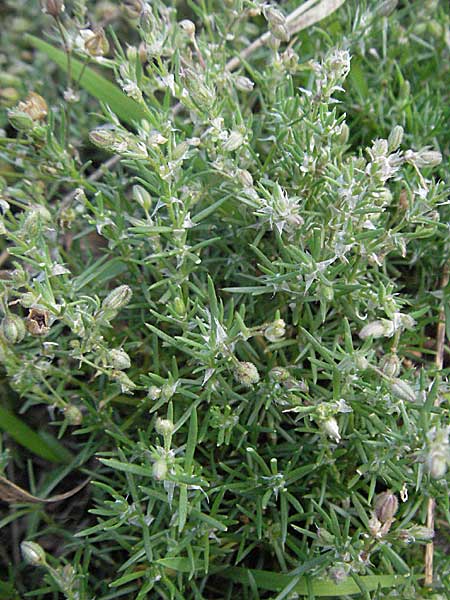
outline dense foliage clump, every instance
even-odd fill
[[[448,471],[449,449],[448,332],[450,328],[448,210],[450,12],[446,2],[319,0],[302,5],[244,0],[196,2],[47,0],[40,2],[8,1],[1,7],[0,83],[1,333],[2,393],[0,403],[0,498],[3,502],[0,598],[98,598],[316,598],[443,598],[450,588]],[[73,494],[52,498],[73,487]]]

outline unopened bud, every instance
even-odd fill
[[[9,314],[4,317],[0,325],[0,329],[1,333],[6,340],[12,344],[20,343],[25,336],[26,330],[24,322],[19,316],[13,314]]]
[[[417,152],[413,152],[405,153],[405,157],[407,161],[413,164],[418,168],[431,168],[439,165],[442,161],[442,154],[438,151],[434,151],[427,148],[423,148]]]
[[[234,373],[236,381],[247,387],[251,387],[253,385],[259,383],[260,377],[258,371],[256,367],[253,363],[249,362],[239,362],[235,369],[235,373]]]
[[[235,80],[235,85],[237,89],[243,92],[248,92],[252,91],[254,87],[254,83],[248,78],[244,76],[236,76]]]
[[[393,519],[398,509],[398,500],[395,494],[389,491],[385,491],[377,496],[375,500],[375,504],[374,508],[376,517],[381,523],[385,523]]]
[[[155,425],[156,432],[164,436],[172,434],[174,430],[174,424],[171,420],[167,419],[157,418]]]
[[[449,461],[449,454],[448,445],[442,445],[434,443],[431,447],[429,452],[427,456],[427,465],[428,471],[433,479],[442,479],[446,474]]]
[[[403,380],[399,378],[391,378],[391,390],[394,395],[401,400],[409,402],[415,402],[417,398],[416,394],[410,384]]]
[[[238,149],[242,145],[244,138],[242,134],[236,131],[232,131],[225,142],[223,143],[222,147],[224,151],[230,152]]]
[[[23,558],[26,563],[33,566],[42,566],[46,564],[46,555],[44,549],[38,544],[34,542],[28,541],[23,541],[20,546]]]
[[[403,127],[397,124],[392,130],[388,138],[388,142],[389,152],[393,152],[397,150],[401,144],[403,139],[404,131]]]
[[[251,188],[253,185],[253,178],[251,174],[248,170],[244,169],[238,169],[236,172],[237,177],[242,185],[246,188]]]
[[[275,24],[270,26],[270,31],[273,37],[281,41],[288,42],[290,39],[290,33],[288,28],[287,25],[279,25]]]
[[[359,333],[359,337],[364,340],[370,337],[377,339],[383,337],[390,337],[394,332],[393,324],[387,320],[384,319],[371,322],[364,326]]]
[[[129,356],[126,352],[121,349],[111,349],[108,357],[111,365],[114,369],[121,370],[129,369],[131,365],[131,361]]]
[[[385,354],[380,361],[380,367],[384,374],[390,377],[396,378],[400,372],[401,364],[400,360],[397,354],[392,353],[390,354]]]
[[[50,15],[54,18],[58,17],[64,12],[65,8],[63,0],[44,0],[43,7],[43,12]]]
[[[102,307],[103,310],[111,310],[115,311],[119,310],[128,304],[132,296],[132,292],[131,288],[127,285],[123,285],[116,288],[109,293],[107,297],[103,300]]]
[[[285,321],[282,319],[277,319],[267,327],[264,332],[264,337],[271,342],[275,342],[280,340],[285,334]]]
[[[183,19],[179,24],[180,28],[183,29],[190,38],[193,39],[195,35],[196,29],[195,25],[192,21],[188,19]]]
[[[434,537],[434,530],[430,528],[418,525],[414,525],[407,529],[399,530],[397,534],[399,538],[402,542],[407,544],[416,542],[427,542],[431,541]]]
[[[138,19],[141,15],[144,8],[144,4],[143,4],[142,0],[124,0],[122,3],[123,8],[128,18],[133,19]]]
[[[147,212],[151,209],[152,203],[152,197],[146,189],[139,185],[135,185],[133,188],[133,197],[136,202]]]
[[[268,6],[263,7],[263,12],[264,16],[268,22],[272,26],[277,25],[281,25],[287,27],[287,20],[283,13],[278,9],[270,5],[266,5]]]
[[[80,425],[83,420],[83,415],[81,411],[77,406],[73,405],[68,405],[64,408],[63,412],[65,419],[69,425],[76,426]]]
[[[152,473],[154,478],[159,481],[164,480],[167,474],[167,463],[165,459],[163,458],[158,458],[153,464],[152,469]]]

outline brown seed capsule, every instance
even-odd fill
[[[43,4],[43,12],[44,12],[55,18],[59,17],[63,13],[65,9],[63,0],[45,0]]]
[[[377,518],[381,523],[385,523],[392,520],[398,509],[398,501],[396,496],[390,491],[385,491],[377,496],[375,500],[375,513]]]
[[[28,316],[25,322],[27,330],[31,335],[38,336],[42,336],[47,334],[50,329],[49,324],[49,313],[47,310],[38,308],[31,308]]]
[[[39,121],[44,120],[48,113],[48,107],[46,102],[44,98],[38,94],[34,92],[30,92],[26,100],[19,103],[17,107],[17,111],[24,113],[30,117],[32,121]]]
[[[88,34],[84,40],[84,48],[91,56],[95,57],[99,57],[103,56],[108,52],[109,48],[109,43],[104,32],[103,28],[98,28],[89,35]]]

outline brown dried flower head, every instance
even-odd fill
[[[109,48],[109,43],[104,32],[103,28],[99,27],[93,31],[89,30],[83,30],[80,34],[83,39],[85,51],[91,56],[96,57],[102,57],[108,52]]]
[[[43,3],[43,11],[56,19],[58,17],[64,12],[65,8],[63,0],[45,0]]]
[[[26,114],[34,121],[39,121],[44,120],[48,113],[48,107],[46,102],[44,98],[38,94],[34,92],[30,92],[26,100],[18,103],[17,110]]]
[[[50,329],[49,322],[49,313],[47,310],[38,308],[30,308],[28,316],[26,320],[26,327],[28,331],[31,335],[38,336],[42,336],[47,334]]]

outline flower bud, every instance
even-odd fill
[[[133,197],[136,202],[147,212],[151,209],[152,203],[152,197],[146,189],[139,185],[135,185],[133,188]]]
[[[158,418],[156,421],[155,426],[157,433],[164,436],[172,434],[174,430],[174,424],[171,420],[167,419]]]
[[[404,131],[403,127],[397,124],[392,130],[388,138],[388,147],[390,152],[393,152],[397,150],[401,144],[403,139]]]
[[[270,31],[273,37],[281,41],[288,42],[290,39],[290,33],[288,28],[287,25],[281,25],[276,24],[270,26]]]
[[[194,23],[190,20],[188,19],[183,19],[179,24],[180,27],[192,40],[195,36],[196,28]]]
[[[31,335],[36,336],[43,336],[47,334],[50,330],[49,321],[49,313],[47,310],[38,308],[30,308],[29,313],[25,321],[26,328]]]
[[[430,528],[418,525],[414,525],[407,529],[399,530],[397,534],[399,538],[402,542],[407,544],[417,542],[427,542],[431,541],[434,537],[434,530]]]
[[[272,5],[268,5],[263,7],[263,13],[270,26],[279,25],[287,27],[287,20],[283,13]]]
[[[374,321],[364,326],[359,333],[359,337],[364,340],[370,337],[377,339],[383,337],[390,337],[394,331],[392,323],[389,321],[384,319]]]
[[[119,310],[128,304],[132,296],[132,292],[131,288],[127,285],[123,285],[116,288],[109,293],[107,297],[103,300],[102,307],[103,310],[108,310],[117,311]]]
[[[44,549],[38,544],[34,542],[28,541],[23,541],[20,546],[22,555],[25,562],[30,565],[35,566],[42,566],[46,564],[46,555]]]
[[[167,474],[167,463],[165,459],[163,458],[159,458],[153,463],[152,468],[152,473],[154,478],[159,481],[164,480]]]
[[[448,449],[442,448],[435,444],[431,448],[428,454],[427,459],[427,467],[431,477],[434,479],[441,479],[446,475],[449,460],[449,456]]]
[[[144,7],[142,0],[123,0],[122,4],[124,11],[128,18],[133,19],[138,19],[141,15],[143,11]]]
[[[109,360],[113,368],[119,370],[124,370],[130,368],[131,364],[130,357],[126,352],[121,349],[112,349],[109,353]]]
[[[254,83],[248,78],[244,76],[236,76],[234,81],[235,83],[236,88],[240,91],[245,92],[250,92],[252,91],[254,87]]]
[[[394,395],[398,398],[405,401],[410,402],[415,402],[417,398],[416,399],[416,394],[410,384],[403,380],[399,378],[392,378],[391,383],[391,390]]]
[[[242,185],[246,188],[251,188],[253,185],[253,178],[251,174],[248,170],[244,169],[238,169],[236,172],[237,177]]]
[[[81,411],[77,406],[73,405],[67,405],[63,410],[64,417],[68,424],[72,426],[77,426],[81,424],[83,420],[83,415]]]
[[[385,491],[377,496],[375,500],[375,504],[374,508],[376,517],[381,523],[385,523],[393,519],[398,509],[398,500],[395,494],[390,491]]]
[[[230,152],[238,149],[242,145],[244,138],[242,134],[236,131],[232,131],[225,142],[223,143],[222,147],[224,151]]]
[[[380,361],[380,367],[383,373],[389,377],[396,378],[400,372],[401,364],[400,360],[397,354],[392,353],[390,354],[385,354]]]
[[[264,330],[264,335],[268,341],[273,342],[279,341],[285,334],[285,321],[282,319],[277,319]]]
[[[405,153],[405,157],[407,161],[413,164],[418,168],[434,167],[438,165],[442,162],[442,154],[438,151],[429,150],[428,146],[416,152]]]
[[[239,362],[235,369],[234,375],[237,382],[247,387],[251,387],[253,385],[259,383],[260,377],[256,367],[253,363],[249,362]]]
[[[24,322],[19,316],[12,314],[7,314],[3,319],[0,325],[0,329],[3,336],[6,340],[12,344],[20,343],[25,336],[26,331]]]
[[[59,17],[65,10],[65,8],[63,0],[44,0],[43,7],[43,12],[55,18]]]

